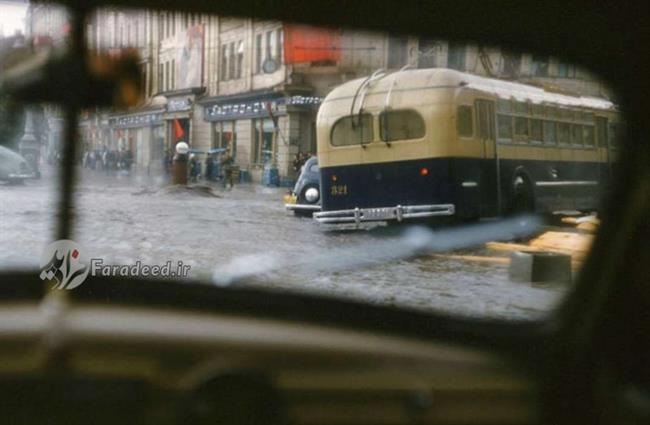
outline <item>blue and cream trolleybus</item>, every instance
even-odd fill
[[[451,70],[434,68],[386,73],[379,71],[369,77],[347,82],[334,89],[325,99],[318,112],[317,123],[318,158],[321,173],[322,211],[313,215],[320,223],[351,223],[432,218],[442,216],[452,216],[462,219],[496,216],[513,212],[548,212],[560,210],[597,210],[601,191],[610,175],[621,125],[615,105],[606,99],[583,97],[530,85],[482,77]]]

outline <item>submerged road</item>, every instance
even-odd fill
[[[77,220],[74,240],[88,250],[89,257],[102,259],[104,264],[133,264],[137,261],[152,265],[181,261],[190,266],[190,278],[222,283],[222,276],[252,275],[251,279],[236,284],[255,285],[290,291],[304,291],[424,310],[440,310],[464,315],[522,319],[537,317],[553,307],[567,288],[556,286],[540,286],[508,282],[508,265],[498,261],[467,261],[462,258],[426,255],[418,258],[382,259],[355,262],[355,251],[367,260],[367,252],[401,231],[369,231],[339,232],[325,231],[309,218],[297,218],[283,208],[282,197],[286,190],[255,185],[241,185],[229,192],[215,186],[213,197],[206,193],[161,190],[162,179],[110,175],[83,169],[76,194]],[[0,185],[0,267],[37,267],[43,249],[53,238],[57,193],[56,177],[51,169],[41,180],[29,181],[23,186]],[[484,248],[475,248],[452,252],[476,256],[490,255]],[[328,259],[326,264],[313,264],[315,256]],[[337,267],[346,261],[348,268]]]

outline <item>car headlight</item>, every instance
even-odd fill
[[[311,188],[307,189],[305,193],[305,198],[308,202],[312,203],[318,201],[319,197],[319,190],[315,188]]]

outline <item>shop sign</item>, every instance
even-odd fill
[[[314,96],[309,96],[295,95],[293,96],[279,97],[268,99],[260,99],[236,102],[234,103],[216,103],[205,105],[204,115],[205,119],[209,121],[229,119],[256,118],[267,117],[269,114],[278,115],[286,114],[286,106],[303,106],[307,107],[320,105],[323,99],[322,97]]]
[[[190,99],[172,99],[168,100],[167,107],[167,112],[178,112],[189,111],[192,107],[192,103]]]
[[[133,115],[117,117],[110,119],[111,125],[116,128],[121,128],[140,127],[151,126],[160,123],[162,120],[162,113],[156,113],[154,114],[147,114]]]

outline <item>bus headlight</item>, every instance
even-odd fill
[[[305,194],[305,198],[308,202],[313,203],[319,200],[319,190],[313,187],[306,190]]]

